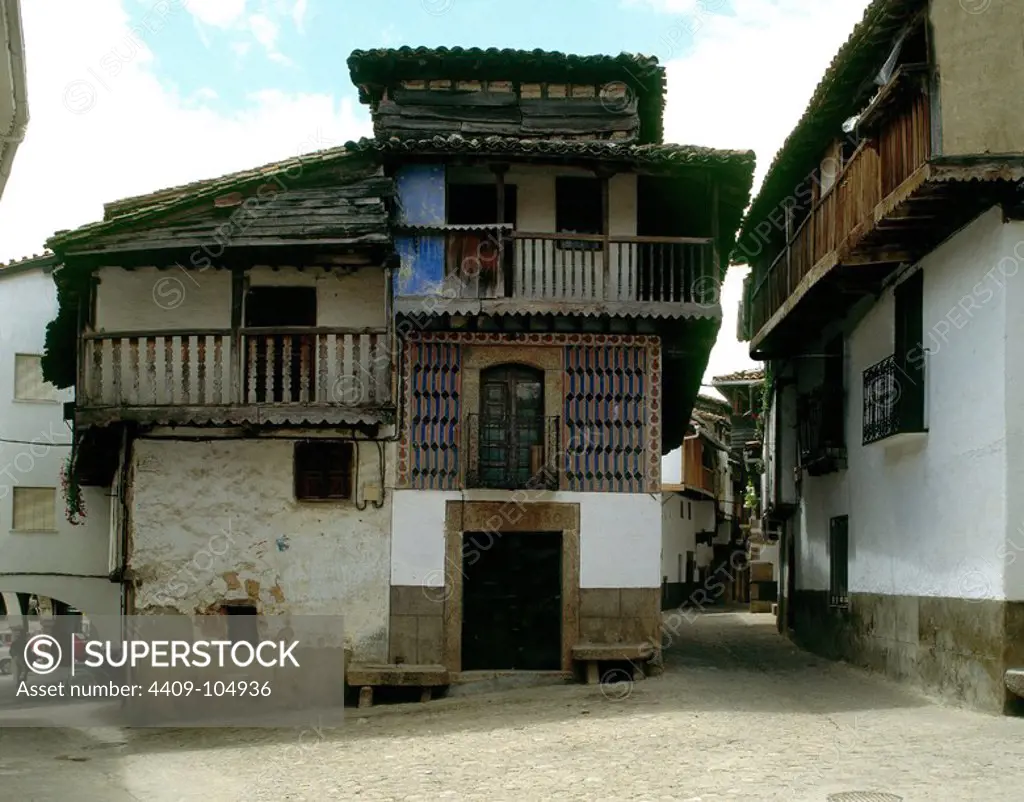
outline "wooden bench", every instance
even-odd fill
[[[373,687],[418,687],[422,688],[421,703],[431,700],[433,688],[450,685],[449,671],[441,665],[389,664],[353,664],[348,667],[345,680],[350,687],[360,687],[358,706],[362,708],[371,707],[373,703]]]
[[[649,643],[616,643],[608,644],[582,643],[571,648],[574,662],[585,664],[585,684],[596,684],[600,681],[599,666],[600,662],[628,662],[634,665],[633,680],[642,680],[645,676],[643,665],[654,656],[654,646]]]

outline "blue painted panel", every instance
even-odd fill
[[[432,164],[415,164],[403,166],[399,169],[396,176],[396,189],[399,208],[398,216],[400,224],[411,225],[437,225],[445,223],[445,166]]]
[[[396,236],[395,245],[401,261],[395,292],[397,296],[429,296],[441,294],[444,278],[445,238],[439,234],[431,236]]]

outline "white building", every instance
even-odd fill
[[[53,258],[38,257],[0,267],[0,592],[7,601],[16,593],[51,598],[82,611],[87,615],[117,615],[120,611],[120,585],[108,577],[116,568],[116,555],[111,548],[110,499],[105,489],[85,487],[83,495],[86,514],[77,526],[68,521],[61,477],[63,466],[71,454],[72,431],[64,419],[64,404],[74,396],[43,381],[40,362],[44,349],[44,331],[57,312],[56,289],[52,278]]]
[[[4,43],[0,55],[0,195],[1,197],[11,170],[16,150],[24,137],[28,121],[28,107],[24,44],[20,13],[20,0],[1,0],[0,5],[0,42]]]
[[[780,627],[811,648],[878,670],[969,705],[993,711],[1017,709],[1020,703],[1004,682],[1006,671],[1024,667],[1024,562],[1017,559],[1024,544],[1024,503],[1015,489],[1023,470],[1018,450],[1024,443],[1021,304],[1024,300],[1024,231],[1016,184],[1024,174],[1024,135],[1005,115],[1020,100],[990,68],[978,47],[1000,49],[1005,41],[1019,67],[1019,3],[995,1],[975,16],[951,0],[899,4],[876,1],[837,58],[754,202],[741,241],[754,267],[743,312],[754,356],[766,361],[771,393],[765,428],[765,527],[782,535]],[[856,127],[841,125],[857,114]]]
[[[702,608],[733,600],[734,582],[745,569],[739,554],[739,537],[738,496],[734,481],[736,475],[729,451],[730,428],[727,403],[699,395],[685,442],[662,458],[662,551],[662,609],[674,609],[683,606]]]

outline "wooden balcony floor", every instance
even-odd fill
[[[87,407],[76,410],[76,423],[86,426],[103,426],[122,421],[153,425],[294,425],[327,426],[380,425],[394,421],[395,409],[387,406],[355,408],[321,404],[297,404],[287,404],[196,406],[141,406]]]
[[[830,322],[842,317],[850,307],[864,296],[877,293],[882,283],[900,264],[916,262],[997,200],[979,195],[977,188],[947,181],[933,164],[928,163],[919,168],[897,189],[876,206],[870,219],[855,228],[846,239],[813,266],[765,324],[751,339],[751,354],[760,359],[788,353],[805,341],[807,332],[819,331]]]
[[[719,302],[705,304],[681,302],[630,301],[620,302],[561,300],[528,300],[513,298],[480,299],[446,298],[434,296],[412,296],[395,299],[395,312],[406,316],[452,314],[461,315],[570,315],[624,317],[644,317],[660,319],[721,319],[721,307]]]

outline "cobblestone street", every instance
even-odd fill
[[[825,802],[829,794],[855,790],[893,793],[907,802],[1023,799],[1024,721],[942,707],[884,680],[801,652],[776,634],[772,616],[715,612],[684,626],[666,656],[666,674],[634,685],[547,687],[353,711],[344,729],[335,730],[84,731],[8,730],[0,734],[0,799],[91,802],[217,800],[432,800],[439,799],[690,800],[784,800]]]

